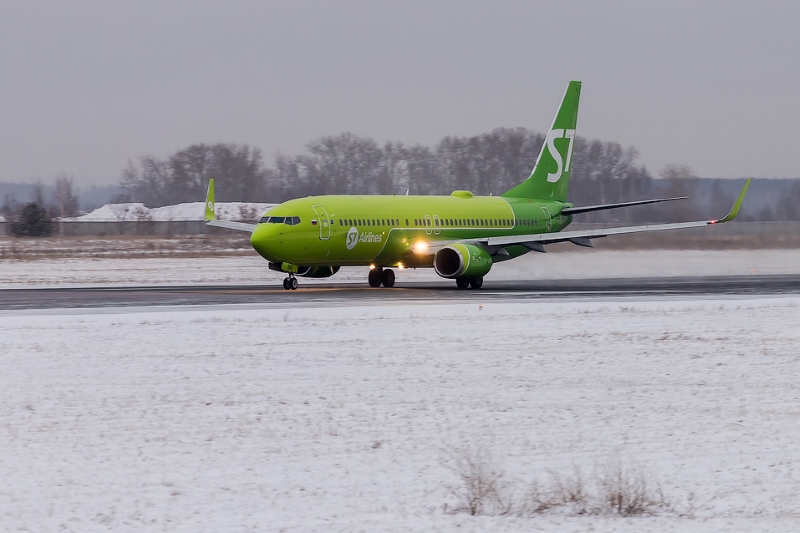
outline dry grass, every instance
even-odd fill
[[[448,486],[448,490],[457,498],[457,504],[451,509],[445,505],[445,509],[457,513],[465,512],[471,515],[499,515],[506,514],[513,509],[513,499],[507,495],[507,488],[503,480],[504,474],[494,463],[490,454],[485,449],[467,450],[463,453],[450,453],[449,466],[459,479],[459,484]]]
[[[248,236],[239,234],[205,234],[201,235],[151,236],[63,236],[47,238],[0,238],[0,260],[23,261],[60,258],[120,258],[169,257],[202,257],[212,253],[218,256],[252,254]]]
[[[570,516],[595,515],[629,517],[668,514],[677,514],[676,507],[664,494],[659,484],[638,465],[625,465],[619,460],[609,463],[601,468],[595,467],[592,475],[588,476],[579,468],[574,465],[570,471],[547,470],[544,483],[536,478],[528,484],[528,490],[521,499],[516,498],[514,485],[505,480],[503,472],[498,468],[485,450],[470,450],[458,454],[450,452],[448,465],[459,480],[458,484],[447,486],[448,490],[457,500],[454,506],[445,505],[445,511],[475,515],[512,515],[529,518],[539,515],[553,514]]]

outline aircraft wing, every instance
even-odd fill
[[[252,233],[257,226],[254,224],[239,222],[223,220],[210,220],[206,221],[206,225],[247,232]]]
[[[214,209],[214,180],[212,177],[209,181],[205,204],[205,210],[204,219],[207,225],[251,233],[255,230],[257,224],[253,224],[231,221],[217,220]]]
[[[537,249],[545,244],[569,241],[582,246],[592,246],[590,240],[594,238],[598,238],[615,235],[654,231],[661,231],[699,227],[727,222],[734,219],[738,213],[751,180],[748,178],[743,188],[731,209],[725,217],[716,220],[661,224],[657,224],[574,231],[565,231],[553,233],[545,233],[525,235],[494,237],[479,239],[478,242],[490,248],[498,248],[511,245],[523,245],[532,249]]]

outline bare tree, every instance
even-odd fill
[[[696,219],[699,215],[697,195],[698,191],[698,179],[689,166],[680,164],[668,164],[662,170],[660,174],[664,181],[665,194],[670,197],[688,196],[688,199],[680,201],[676,204],[658,206],[653,212],[661,212],[664,219],[674,219],[675,215],[688,219]]]
[[[59,224],[59,233],[63,235],[63,218],[68,217],[72,217],[76,215],[78,210],[78,199],[73,193],[73,178],[63,174],[55,179],[55,199],[60,219]]]

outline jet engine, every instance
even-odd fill
[[[299,266],[295,267],[287,263],[268,262],[268,267],[269,269],[280,272],[292,272],[297,276],[313,278],[324,278],[331,277],[339,271],[340,267],[338,266]]]
[[[440,276],[446,278],[477,278],[482,277],[490,271],[492,264],[492,259],[490,255],[485,249],[474,245],[458,243],[446,246],[437,251],[434,257],[433,264],[435,272]]]
[[[339,271],[340,267],[338,266],[319,266],[315,267],[300,267],[297,274],[299,276],[314,278],[324,278],[331,277]]]

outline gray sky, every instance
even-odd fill
[[[667,163],[687,164],[703,177],[800,177],[796,127],[800,119],[800,1],[545,1],[401,1],[129,0],[0,0],[0,181],[50,181],[62,171],[74,176],[78,183],[115,183],[127,161],[144,154],[164,157],[193,143],[236,142],[261,147],[269,163],[274,152],[299,153],[307,142],[319,136],[347,131],[373,138],[431,145],[446,135],[472,135],[502,126],[546,130],[569,79],[584,81],[578,124],[578,135],[637,146],[641,161],[654,175]]]

